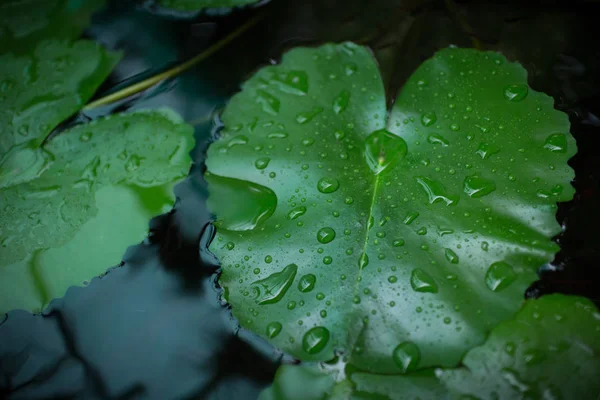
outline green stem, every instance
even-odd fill
[[[239,36],[262,20],[265,16],[265,13],[261,13],[253,18],[207,49],[189,60],[168,70],[137,83],[105,96],[86,105],[82,110],[88,110],[112,103],[131,96],[149,88],[164,80],[172,78],[180,74],[206,59],[230,43]]]

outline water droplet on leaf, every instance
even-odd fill
[[[260,305],[276,303],[281,300],[291,285],[295,277],[297,270],[297,266],[294,264],[290,264],[283,269],[282,271],[272,274],[266,278],[252,283],[255,294],[255,301]]]
[[[303,338],[302,344],[303,350],[307,353],[312,355],[318,353],[323,350],[326,346],[328,342],[330,337],[330,333],[328,329],[324,327],[315,327],[306,332]]]
[[[485,276],[485,282],[487,287],[491,290],[495,292],[499,291],[509,286],[512,282],[516,280],[517,276],[512,267],[512,266],[504,262],[496,262],[491,265],[488,269]]]
[[[382,129],[371,133],[367,138],[365,144],[365,159],[370,168],[376,175],[387,169],[395,166],[397,162],[404,158],[407,152],[407,145],[405,141],[398,136],[393,134],[386,130]]]
[[[438,293],[438,287],[434,279],[426,272],[420,269],[414,269],[411,274],[410,282],[412,289],[418,292],[427,293]]]
[[[396,347],[393,351],[392,357],[394,362],[400,369],[402,373],[406,373],[415,370],[420,362],[421,356],[419,347],[415,343],[406,341],[400,344]]]
[[[330,227],[327,227],[320,229],[317,234],[317,238],[320,243],[325,244],[329,243],[330,242],[335,238],[336,234],[334,229]]]

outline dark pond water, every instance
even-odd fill
[[[173,212],[150,221],[151,234],[145,243],[128,248],[122,265],[84,288],[71,288],[64,298],[55,300],[42,316],[12,311],[0,325],[0,396],[12,399],[69,398],[130,399],[146,398],[255,399],[262,388],[269,384],[280,362],[291,362],[263,341],[238,328],[227,307],[219,303],[219,290],[215,283],[218,264],[206,249],[213,234],[206,206],[206,188],[202,178],[204,152],[218,130],[218,113],[244,80],[259,67],[279,59],[283,51],[297,45],[314,45],[327,41],[351,40],[371,46],[378,60],[390,100],[413,70],[436,50],[451,45],[471,47],[475,38],[487,49],[502,51],[510,60],[518,60],[529,70],[531,87],[554,96],[557,108],[569,113],[580,152],[570,161],[576,172],[574,201],[560,205],[558,218],[565,230],[556,240],[563,246],[554,263],[540,268],[540,279],[523,295],[531,297],[554,292],[585,295],[600,304],[600,47],[593,41],[600,36],[600,3],[589,1],[560,1],[478,3],[458,2],[452,8],[442,1],[388,1],[329,0],[275,0],[266,6],[235,11],[227,15],[175,16],[161,14],[129,2],[114,0],[106,10],[96,16],[86,35],[113,49],[123,50],[126,55],[97,96],[148,76],[196,54],[262,10],[268,11],[264,20],[251,31],[191,71],[125,101],[74,117],[70,124],[119,111],[167,106],[176,110],[196,128],[195,163],[188,178],[176,187],[177,203]]]

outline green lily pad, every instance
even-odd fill
[[[0,175],[2,179],[2,186],[8,185],[8,177],[18,174],[11,168],[16,159],[35,162],[34,157],[15,154],[39,148],[43,141],[57,125],[76,112],[89,100],[97,88],[108,75],[121,56],[117,53],[108,52],[95,42],[82,40],[74,42],[63,40],[47,40],[39,43],[29,55],[16,56],[9,53],[0,56]]]
[[[515,319],[501,324],[493,330],[484,345],[470,350],[463,359],[464,368],[440,370],[438,376],[442,382],[455,397],[465,398],[494,399],[538,398],[559,399],[594,399],[600,392],[600,383],[597,378],[600,367],[600,314],[591,301],[582,298],[560,295],[551,295],[527,302]]]
[[[8,53],[19,54],[29,53],[43,40],[52,38],[57,39],[73,40],[79,38],[84,29],[88,26],[91,15],[105,4],[105,0],[3,0],[0,5],[0,54]]]
[[[264,68],[246,82],[224,111],[222,137],[208,149],[207,169],[213,180],[229,181],[241,208],[231,222],[217,213],[218,232],[211,248],[223,265],[220,282],[240,324],[266,338],[269,342],[303,361],[332,360],[335,350],[344,352],[352,363],[370,372],[397,373],[432,366],[455,366],[467,350],[483,342],[486,333],[499,322],[511,317],[520,306],[525,288],[536,279],[536,268],[552,259],[558,247],[550,238],[561,230],[555,219],[556,202],[571,199],[573,173],[566,162],[576,151],[566,115],[553,109],[553,99],[526,86],[526,70],[496,53],[454,48],[442,50],[420,67],[406,83],[388,118],[382,83],[374,60],[366,48],[349,43],[291,50],[278,65]],[[225,189],[213,190],[209,179],[210,204],[226,204],[233,197]]]
[[[186,176],[191,163],[189,152],[193,146],[193,129],[170,111],[147,111],[112,116],[76,127],[57,136],[41,150],[49,164],[35,179],[0,190],[3,207],[0,211],[1,228],[0,233],[0,313],[15,308],[39,310],[53,298],[62,296],[69,286],[80,284],[106,271],[107,267],[119,263],[126,245],[143,240],[147,233],[148,219],[169,210],[173,202],[172,187],[176,181]]]
[[[600,383],[595,378],[600,367],[600,313],[588,299],[561,295],[551,295],[535,300],[529,300],[512,320],[506,321],[495,327],[484,344],[469,351],[463,359],[464,367],[433,370],[423,370],[404,375],[379,375],[350,370],[347,366],[345,374],[340,374],[324,365],[283,366],[278,369],[273,385],[261,393],[261,400],[318,399],[337,399],[336,394],[343,391],[351,394],[343,398],[407,400],[422,399],[519,399],[523,398],[576,399],[595,398],[600,392]]]
[[[259,1],[257,0],[158,0],[158,3],[163,7],[181,11],[199,11],[204,9],[225,8],[231,8],[248,5]]]

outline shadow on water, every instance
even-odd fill
[[[176,79],[162,83],[130,99],[80,114],[68,122],[72,124],[120,111],[169,106],[195,127],[196,147],[191,154],[195,163],[188,177],[175,188],[177,202],[174,211],[151,220],[148,240],[127,250],[122,264],[83,288],[72,287],[62,299],[54,300],[42,316],[14,310],[0,322],[0,398],[23,399],[48,398],[142,398],[255,399],[262,388],[270,383],[282,355],[261,340],[239,328],[222,302],[216,282],[217,260],[206,250],[214,233],[206,206],[207,189],[202,176],[205,150],[214,136],[215,116],[250,73],[293,46],[316,44],[326,41],[353,40],[370,46],[377,58],[390,99],[415,68],[435,51],[448,45],[471,46],[475,36],[489,49],[501,51],[529,69],[531,87],[554,96],[558,108],[569,113],[580,152],[570,161],[576,172],[576,198],[559,206],[558,220],[566,229],[556,238],[562,248],[553,264],[542,267],[539,280],[526,293],[527,298],[554,292],[584,295],[599,303],[600,261],[600,161],[597,143],[600,132],[600,51],[584,44],[600,30],[596,21],[600,5],[584,2],[548,2],[526,6],[521,3],[494,2],[483,4],[458,2],[459,15],[451,15],[441,2],[413,0],[399,4],[384,0],[376,0],[366,9],[360,0],[299,0],[295,2],[275,1],[268,5],[269,19],[204,63]],[[224,16],[200,16],[182,20],[137,9],[128,2],[112,1],[108,9],[97,16],[86,34],[109,48],[125,51],[124,59],[99,91],[99,96],[149,76],[199,52],[258,10],[240,10]],[[455,18],[468,22],[460,28]]]

